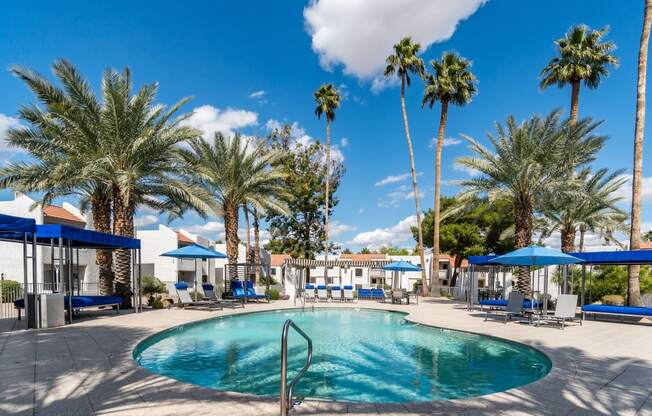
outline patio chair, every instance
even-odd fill
[[[334,302],[336,300],[341,302],[343,300],[342,295],[342,291],[340,286],[332,286],[331,289],[331,298]]]
[[[372,294],[371,289],[361,288],[359,289],[358,290],[358,298],[359,300],[372,299]]]
[[[230,307],[234,308],[239,307],[245,307],[242,303],[234,299],[222,299],[218,297],[215,293],[213,284],[205,283],[202,286],[204,293],[204,300],[210,301],[218,304],[225,307]]]
[[[353,302],[354,301],[353,288],[351,285],[344,285],[343,288],[344,302],[349,301]]]
[[[261,300],[267,297],[264,295],[256,295],[255,292],[251,294],[248,289],[246,290],[244,285],[242,281],[238,280],[232,280],[231,287],[233,298],[237,300],[247,301],[250,300]]]
[[[557,299],[555,313],[553,316],[543,317],[544,320],[560,323],[561,330],[565,328],[566,320],[573,320],[577,319],[576,317],[577,303],[578,295],[562,294]],[[580,319],[580,325],[582,325],[582,321]]]
[[[328,301],[329,298],[328,295],[327,289],[325,285],[319,285],[317,288],[317,296],[319,301]]]
[[[504,310],[487,310],[485,317],[485,322],[491,314],[498,315],[504,315],[504,323],[507,323],[507,320],[512,318],[514,316],[518,316],[523,314],[523,310],[524,294],[516,291],[512,291],[509,295],[507,305]]]
[[[185,282],[180,282],[175,284],[175,289],[179,299],[179,304],[182,308],[187,309],[215,310],[220,310],[222,309],[221,305],[211,301],[193,301],[188,290],[188,286]]]
[[[266,300],[268,304],[270,301],[270,296],[266,294],[257,294],[254,289],[253,282],[249,281],[246,281],[246,292],[249,299],[260,300]]]
[[[406,299],[406,303],[409,304],[409,297],[407,291],[403,289],[393,289],[391,293],[391,300],[392,304],[397,303],[402,304],[404,299],[405,301]]]
[[[371,298],[375,300],[378,300],[382,302],[385,302],[386,298],[384,290],[379,288],[375,288],[371,289]]]
[[[310,301],[314,302],[315,300],[315,286],[311,284],[307,284],[306,286],[305,284],[305,289],[304,296],[306,301]]]

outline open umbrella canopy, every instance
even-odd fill
[[[494,264],[524,266],[536,266],[561,265],[581,263],[583,260],[573,256],[564,253],[560,251],[538,246],[530,246],[518,249],[504,255],[493,258],[489,262]]]
[[[219,258],[226,258],[227,256],[210,248],[194,243],[193,244],[186,246],[161,254],[161,256],[180,258],[200,259]]]
[[[389,264],[383,267],[383,270],[396,271],[421,271],[421,268],[409,262],[403,261],[398,261]]]

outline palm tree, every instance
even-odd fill
[[[338,91],[334,88],[332,84],[324,84],[313,94],[316,102],[315,114],[319,120],[323,114],[326,120],[326,173],[325,196],[324,219],[325,249],[325,265],[328,261],[328,255],[330,250],[329,233],[329,213],[330,174],[331,156],[330,133],[330,127],[335,118],[335,110],[340,106],[340,97]],[[328,266],[325,266],[326,274],[328,277]]]
[[[260,241],[260,234],[259,213],[257,209],[253,206],[252,213],[253,217],[254,239],[254,255],[255,271],[256,281],[260,280],[261,274],[261,255],[260,248],[261,250]]]
[[[170,108],[154,104],[158,87],[156,83],[142,86],[133,97],[130,71],[126,68],[122,73],[112,70],[106,70],[102,82],[104,108],[101,116],[102,130],[105,135],[103,149],[107,154],[97,163],[97,169],[104,172],[110,179],[114,216],[113,229],[115,235],[134,237],[134,214],[139,206],[147,206],[169,214],[171,218],[178,217],[191,208],[203,216],[214,210],[209,194],[202,189],[186,181],[179,175],[183,167],[179,156],[180,144],[200,136],[201,132],[192,128],[178,125],[185,117],[172,118],[189,99],[183,99]],[[115,252],[115,289],[128,306],[131,292],[130,278],[131,272],[131,256],[129,251],[120,249]]]
[[[646,89],[647,57],[650,32],[652,21],[652,0],[645,0],[643,26],[640,40],[638,62],[638,73],[635,127],[633,172],[632,187],[631,227],[630,238],[630,250],[640,249],[641,197],[641,190],[643,155],[643,139],[645,123]],[[640,285],[640,266],[628,266],[628,306],[641,306]]]
[[[445,52],[440,61],[432,60],[431,64],[434,71],[433,75],[427,74],[425,78],[426,83],[422,103],[422,107],[427,104],[431,109],[437,101],[441,102],[441,109],[436,148],[435,163],[434,221],[433,232],[433,253],[432,264],[433,288],[432,293],[438,296],[439,249],[440,205],[441,183],[441,157],[446,127],[449,103],[460,106],[466,105],[477,92],[477,79],[470,70],[471,62],[454,53]]]
[[[286,177],[277,164],[282,156],[280,152],[267,150],[264,140],[254,144],[252,139],[244,141],[239,133],[228,139],[222,133],[216,133],[212,142],[198,139],[190,141],[190,150],[182,150],[181,154],[187,167],[190,182],[205,188],[215,200],[224,219],[228,260],[231,265],[235,265],[238,258],[238,235],[239,209],[245,202],[258,209],[267,209],[278,212],[287,213],[287,208],[282,200],[289,197],[281,181]],[[235,278],[235,271],[232,266],[229,270],[230,278]]]
[[[582,170],[571,184],[564,184],[564,189],[547,195],[542,208],[543,214],[548,226],[547,235],[560,230],[562,251],[567,253],[575,250],[575,240],[577,232],[580,231],[580,251],[583,250],[585,233],[589,230],[601,232],[614,223],[617,218],[622,218],[622,211],[615,205],[623,199],[616,194],[626,181],[622,176],[622,170],[609,173],[607,169],[603,169],[593,172],[588,168]]]
[[[507,118],[505,126],[496,123],[496,135],[488,135],[494,150],[487,148],[471,137],[465,136],[473,155],[461,157],[456,160],[456,164],[479,171],[480,175],[476,177],[462,181],[463,190],[458,199],[462,205],[466,201],[473,201],[477,198],[487,198],[489,202],[507,200],[512,204],[515,221],[515,245],[519,248],[532,244],[534,215],[545,195],[553,189],[560,189],[564,181],[565,167],[559,161],[562,156],[560,149],[565,136],[559,125],[560,112],[556,111],[544,118],[534,116],[519,125],[512,116]],[[529,295],[531,289],[527,269],[520,268],[516,285],[517,290]]]
[[[417,181],[413,150],[405,101],[405,89],[410,86],[411,80],[411,73],[421,77],[425,71],[423,60],[418,55],[420,48],[420,44],[412,42],[411,37],[406,37],[393,46],[394,53],[386,58],[387,65],[384,71],[384,77],[388,79],[395,74],[400,79],[401,87],[400,94],[402,115],[409,155],[414,199],[415,203],[416,218],[418,233],[418,250],[421,264],[422,284],[422,294],[425,296],[428,292],[428,284],[425,269],[425,264],[423,244],[423,236],[421,220],[420,197]]]
[[[25,106],[20,111],[20,118],[31,127],[8,130],[7,139],[10,146],[23,149],[32,157],[30,162],[11,162],[0,171],[0,187],[25,192],[41,192],[40,204],[44,205],[61,196],[78,196],[83,211],[90,208],[94,229],[101,232],[111,232],[111,192],[101,171],[95,169],[95,162],[104,156],[101,122],[102,107],[87,82],[70,62],[58,59],[53,65],[53,73],[63,87],[58,87],[39,74],[23,67],[12,67],[10,72],[26,83],[43,107]],[[112,255],[110,251],[97,249],[96,260],[99,270],[100,294],[113,294]]]
[[[608,31],[608,27],[598,30],[592,30],[585,25],[578,25],[570,28],[565,37],[554,41],[559,55],[551,59],[541,72],[540,88],[544,89],[553,85],[562,88],[569,84],[571,85],[571,97],[570,118],[572,122],[577,121],[579,100],[580,84],[583,80],[585,86],[591,89],[597,88],[602,78],[608,76],[608,65],[618,65],[618,60],[612,53],[616,47],[613,42],[601,42]]]

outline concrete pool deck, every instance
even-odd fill
[[[234,415],[279,415],[278,400],[197,387],[153,374],[139,367],[132,359],[132,349],[146,337],[169,327],[206,318],[243,312],[239,309],[212,312],[172,309],[120,315],[104,312],[91,319],[60,328],[26,332],[14,319],[0,321],[0,415]],[[419,305],[395,305],[366,301],[355,302],[354,307],[396,310],[409,313],[408,319],[419,323],[486,334],[519,342],[538,348],[550,357],[554,366],[548,375],[535,383],[495,394],[469,399],[409,404],[378,405],[315,401],[307,401],[296,408],[291,414],[385,414],[408,415],[444,414],[477,415],[652,415],[652,325],[585,321],[583,327],[572,323],[564,331],[550,327],[535,327],[512,322],[505,324],[498,320],[485,322],[481,313],[467,311],[462,304],[444,300],[422,299]],[[291,301],[279,301],[269,304],[248,304],[244,312],[268,310],[294,307]],[[323,303],[320,307],[351,307],[351,304]]]

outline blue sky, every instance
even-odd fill
[[[428,46],[422,57],[427,60],[439,57],[444,51],[455,50],[473,61],[473,69],[479,80],[479,93],[468,107],[450,109],[442,171],[445,182],[465,178],[470,174],[453,166],[455,158],[468,152],[459,135],[464,134],[483,140],[496,121],[503,121],[509,113],[519,119],[558,108],[568,109],[570,89],[538,90],[538,73],[554,53],[553,42],[573,24],[584,23],[594,28],[610,25],[609,39],[616,43],[620,64],[597,90],[581,90],[580,115],[605,121],[599,130],[611,138],[594,166],[631,169],[637,52],[643,10],[639,2],[585,1],[522,2],[517,0],[448,2],[441,0],[320,0],[316,1],[187,2],[181,7],[178,2],[70,2],[12,2],[4,7],[4,24],[0,26],[0,140],[6,127],[16,123],[15,116],[20,105],[34,101],[27,88],[3,69],[12,64],[22,64],[47,75],[52,61],[63,56],[76,64],[95,86],[105,68],[130,66],[136,85],[157,80],[160,84],[159,101],[168,105],[187,95],[195,97],[183,110],[195,113],[190,120],[208,133],[216,129],[264,135],[275,122],[296,123],[296,134],[307,140],[323,138],[324,124],[314,117],[313,91],[323,82],[333,82],[347,93],[331,131],[348,171],[338,192],[341,201],[334,212],[334,240],[352,248],[375,244],[413,245],[408,229],[415,211],[407,178],[408,156],[400,115],[398,87],[381,83],[377,77],[389,46],[408,34]],[[420,109],[422,86],[416,79],[408,93],[408,108],[424,209],[432,207],[433,149],[429,146],[437,128],[439,109]],[[187,227],[215,240],[222,230],[220,218],[206,224],[193,214],[171,225]],[[652,187],[644,189],[644,229],[652,228]],[[157,227],[158,217],[143,211],[138,216],[142,227]],[[23,157],[0,144],[0,159],[15,160]],[[652,184],[652,167],[644,165],[645,184]],[[444,194],[454,194],[458,188],[450,184],[443,187]],[[645,156],[652,150],[648,139]]]

